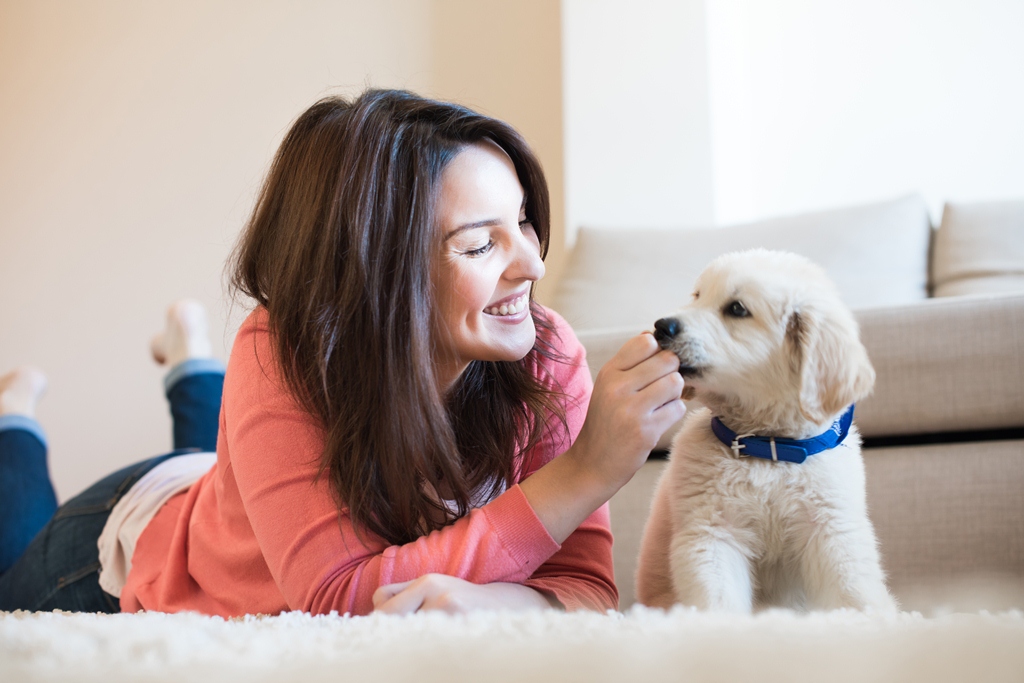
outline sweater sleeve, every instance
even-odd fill
[[[358,537],[350,518],[335,506],[324,476],[317,478],[318,462],[323,449],[323,436],[313,417],[299,407],[278,373],[265,320],[258,311],[239,330],[225,380],[224,419],[230,463],[244,511],[268,567],[289,608],[318,613],[333,611],[365,614],[372,611],[372,594],[379,586],[413,579],[428,573],[442,573],[477,583],[525,581],[560,548],[535,514],[518,485],[446,527],[402,546],[390,546],[366,530]]]

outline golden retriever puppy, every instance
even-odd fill
[[[703,609],[749,613],[757,607],[784,606],[801,609],[864,608],[893,611],[897,605],[885,586],[875,534],[867,513],[864,472],[858,431],[852,424],[853,403],[871,393],[875,374],[859,338],[857,323],[822,270],[803,257],[788,253],[756,250],[720,256],[699,276],[691,302],[675,316],[657,321],[655,335],[662,347],[677,353],[687,385],[683,397],[695,397],[704,407],[692,412],[673,442],[669,464],[658,485],[641,546],[637,577],[638,600],[649,606],[691,605]]]

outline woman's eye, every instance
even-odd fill
[[[493,246],[494,242],[489,240],[486,244],[478,248],[469,250],[463,253],[472,256],[479,256],[484,254],[488,252]]]
[[[732,317],[740,318],[749,317],[750,313],[740,301],[734,301],[726,306],[725,311],[726,314]]]
[[[519,226],[522,231],[529,228],[533,228],[533,224],[531,220],[525,218],[519,221]]]

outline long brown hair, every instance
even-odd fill
[[[511,126],[457,105],[428,100],[404,91],[368,90],[352,101],[334,97],[320,100],[297,119],[280,146],[234,257],[233,286],[266,308],[278,364],[299,402],[322,423],[326,443],[319,462],[341,509],[347,509],[357,529],[366,529],[393,544],[408,542],[465,514],[481,493],[488,498],[516,480],[516,459],[540,441],[549,425],[565,418],[554,386],[535,371],[545,359],[557,359],[551,323],[531,301],[538,341],[528,355],[518,362],[473,362],[446,395],[439,386],[432,363],[435,296],[430,275],[441,244],[434,209],[444,168],[465,146],[482,141],[494,142],[510,156],[526,196],[526,213],[539,235],[543,258],[549,242],[550,213],[547,186],[540,165],[522,137]]]

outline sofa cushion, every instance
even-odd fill
[[[696,277],[712,259],[723,253],[759,247],[792,251],[804,255],[825,268],[836,283],[848,306],[859,308],[915,302],[927,298],[927,256],[931,229],[926,204],[918,195],[878,204],[774,219],[738,226],[708,229],[652,230],[610,230],[582,229],[551,303],[577,331],[625,326],[649,330],[655,320],[675,310],[688,300]]]
[[[944,209],[941,225],[935,236],[933,262],[934,296],[941,297],[974,294],[1024,291],[1024,201],[964,205],[947,203]]]
[[[1024,427],[1024,293],[935,299],[912,305],[857,311],[862,337],[877,374],[873,395],[857,404],[857,423],[864,436],[918,435],[945,432]]]

